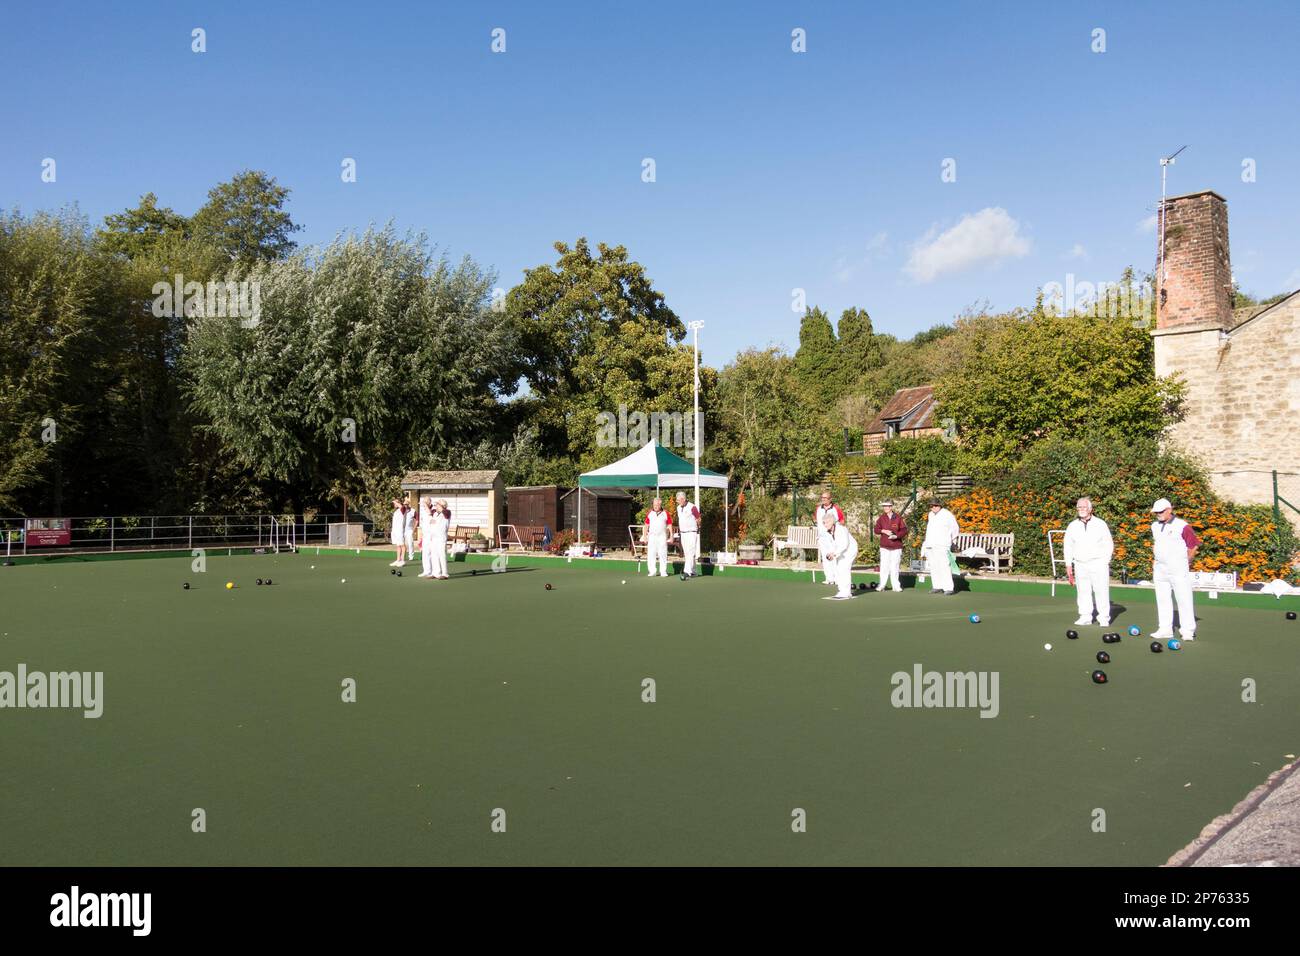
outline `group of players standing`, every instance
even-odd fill
[[[399,498],[392,501],[394,508],[392,517],[390,541],[397,549],[397,559],[389,565],[398,569],[404,566],[408,556],[413,557],[417,549],[421,552],[422,570],[420,578],[442,580],[449,579],[447,559],[447,550],[451,513],[444,499],[421,498],[415,508]]]
[[[1173,637],[1176,604],[1180,635],[1184,641],[1194,640],[1196,627],[1190,566],[1200,542],[1192,528],[1182,519],[1174,516],[1172,503],[1163,497],[1152,505],[1153,584],[1156,596],[1158,626],[1151,636],[1157,639]],[[1077,500],[1077,516],[1067,528],[1064,538],[1064,559],[1069,583],[1077,588],[1078,625],[1110,625],[1111,611],[1109,588],[1113,541],[1107,523],[1094,515],[1092,500],[1086,496]],[[833,503],[830,493],[824,491],[816,511],[820,557],[826,583],[837,587],[836,599],[852,598],[851,569],[859,546],[847,529],[843,511]],[[925,535],[920,549],[931,581],[931,594],[954,595],[952,551],[960,532],[956,518],[938,498],[930,501]],[[899,574],[901,552],[908,530],[904,517],[894,512],[893,501],[884,500],[873,530],[880,543],[879,589],[900,591]]]
[[[1188,523],[1174,516],[1171,503],[1162,497],[1152,505],[1153,581],[1156,594],[1158,627],[1152,638],[1172,638],[1176,603],[1182,640],[1193,640],[1196,629],[1190,566],[1200,542]],[[1111,614],[1109,587],[1113,540],[1107,523],[1094,515],[1091,498],[1081,498],[1077,501],[1077,516],[1065,530],[1064,559],[1069,583],[1076,587],[1079,624],[1109,626]],[[422,578],[448,580],[447,545],[451,514],[444,499],[421,499],[415,509],[400,499],[393,499],[391,543],[397,547],[397,558],[391,566],[401,568],[418,547],[422,557]],[[669,577],[667,543],[679,539],[684,560],[683,578],[697,576],[700,551],[700,511],[683,492],[676,493],[675,519],[657,496],[643,521],[649,576]],[[824,491],[815,512],[819,555],[825,583],[837,587],[833,600],[852,598],[852,567],[860,549],[830,491]],[[931,499],[921,549],[933,594],[955,594],[952,551],[960,532],[957,520],[940,499]],[[879,590],[901,592],[900,567],[903,545],[909,531],[905,518],[895,511],[893,501],[886,499],[872,528],[880,547]]]

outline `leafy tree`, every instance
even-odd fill
[[[581,471],[607,464],[629,454],[630,446],[603,444],[599,431],[602,413],[618,419],[624,406],[629,414],[660,415],[658,430],[652,418],[646,430],[656,432],[651,436],[684,457],[693,455],[693,445],[683,444],[693,438],[693,347],[686,343],[669,345],[661,328],[647,319],[641,318],[597,330],[587,348],[578,358],[573,377],[579,388],[569,402],[569,452]],[[716,391],[717,371],[700,365],[700,408],[707,421],[711,395]],[[628,443],[636,429],[630,424]],[[707,431],[702,440],[709,442]]]
[[[718,389],[716,446],[712,446],[733,477],[737,490],[761,489],[766,485],[785,482],[800,484],[817,480],[835,459],[840,436],[806,400],[795,372],[795,360],[776,347],[761,350],[749,349],[742,352],[719,374]]]
[[[109,298],[114,279],[113,264],[99,255],[89,237],[86,223],[74,210],[57,215],[42,213],[27,219],[18,214],[0,214],[0,378],[5,384],[0,390],[0,509],[63,514],[65,506],[82,499],[64,499],[65,469],[90,464],[88,452],[100,427],[105,400],[119,374],[115,366],[120,346],[119,329],[111,319]]]
[[[597,337],[616,331],[625,323],[638,320],[667,341],[678,342],[685,336],[685,327],[652,284],[641,265],[629,259],[626,248],[599,243],[594,256],[585,237],[570,245],[559,241],[553,246],[560,256],[554,266],[546,264],[525,271],[524,279],[506,294],[506,310],[514,326],[519,345],[520,372],[533,394],[531,423],[537,426],[542,447],[549,454],[563,453],[583,444],[579,432],[586,430],[590,423],[575,419],[573,403],[588,383],[578,365],[589,361]]]
[[[390,228],[340,239],[311,257],[301,252],[284,261],[257,265],[249,278],[260,283],[261,316],[253,328],[238,320],[206,318],[195,322],[185,360],[193,405],[211,424],[207,426],[258,479],[273,483],[292,504],[322,492],[358,506],[373,517],[383,513],[385,499],[399,474],[410,467],[423,467],[478,444],[492,432],[500,393],[511,372],[515,344],[503,317],[487,304],[491,278],[467,258],[458,267],[433,259],[424,236],[399,239]]]
[[[839,372],[836,378],[839,391],[841,395],[848,391],[860,375],[879,366],[881,359],[881,349],[874,332],[869,314],[864,309],[850,308],[843,311],[838,324]]]
[[[937,474],[952,473],[956,463],[956,450],[953,444],[936,435],[912,438],[900,438],[885,442],[878,459],[879,474],[883,482],[895,485],[907,485],[916,482],[930,488]]]
[[[841,385],[841,357],[833,328],[827,314],[817,306],[807,311],[801,320],[799,332],[799,346],[794,357],[794,373],[801,388],[809,399],[824,409],[839,396]]]
[[[301,229],[284,209],[290,190],[279,185],[275,179],[260,171],[243,170],[228,182],[218,184],[209,191],[207,203],[195,213],[190,224],[195,238],[220,250],[231,260],[245,267],[261,261],[271,261],[283,258],[297,248],[290,236]]]
[[[168,207],[158,207],[156,195],[151,192],[141,197],[139,206],[105,217],[104,225],[97,234],[97,239],[106,251],[123,255],[132,259],[145,255],[155,249],[166,239],[187,239],[190,228],[189,220]]]
[[[1103,436],[1122,440],[1158,436],[1177,414],[1182,387],[1176,382],[1154,376],[1151,337],[1128,318],[1053,316],[1046,314],[1040,307],[1033,310],[961,319],[953,336],[946,340],[952,359],[936,385],[943,416],[956,419],[964,447],[990,467],[1004,467],[1018,460],[1031,446],[1047,437]]]

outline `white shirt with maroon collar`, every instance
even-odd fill
[[[699,532],[700,513],[698,507],[688,501],[685,506],[678,507],[678,529],[680,533]]]

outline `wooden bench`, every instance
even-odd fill
[[[961,533],[955,540],[955,557],[959,559],[965,558],[986,562],[983,567],[997,573],[1001,573],[1004,561],[1007,571],[1013,567],[1014,533]]]
[[[817,552],[819,548],[819,533],[816,527],[791,525],[787,529],[784,537],[777,535],[772,538],[773,560],[778,560],[781,551],[791,551],[789,559],[792,567],[803,569],[807,551]]]

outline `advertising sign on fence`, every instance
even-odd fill
[[[28,518],[25,523],[26,531],[26,547],[59,546],[68,546],[71,542],[71,532],[68,518]]]

